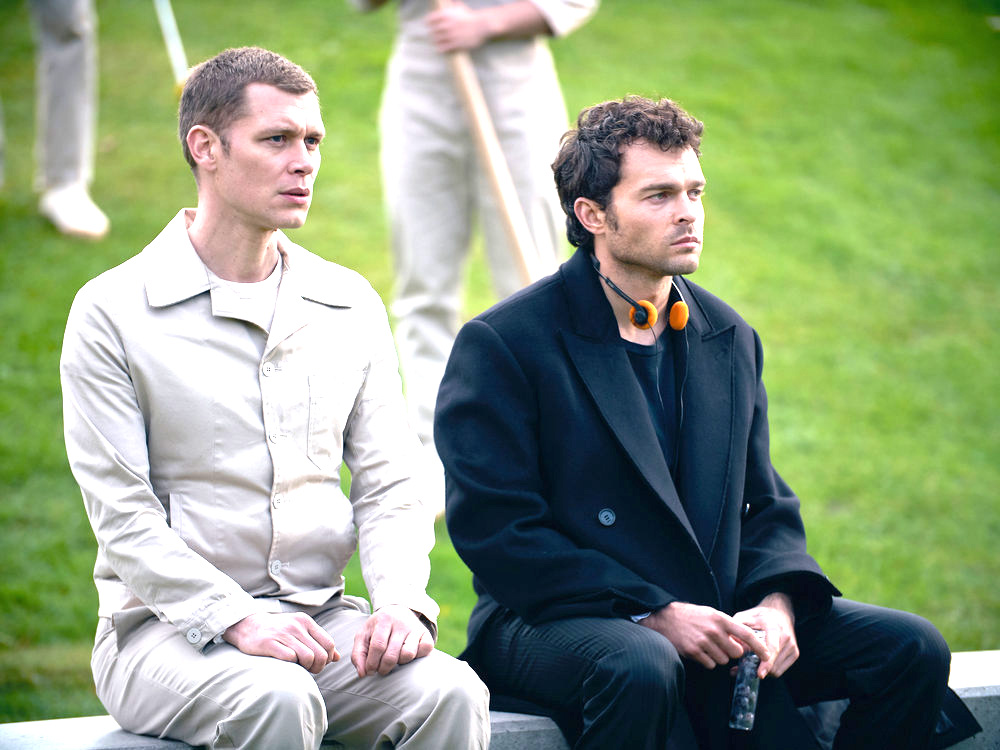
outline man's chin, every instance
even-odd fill
[[[306,220],[307,216],[306,212],[301,214],[284,218],[278,221],[275,226],[275,229],[296,229],[302,227]]]
[[[673,264],[668,275],[677,276],[683,276],[693,274],[698,268],[700,260],[696,257],[691,258],[680,259]]]

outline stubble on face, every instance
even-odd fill
[[[654,241],[622,228],[613,203],[609,203],[606,211],[608,232],[604,236],[607,252],[617,265],[630,274],[660,278],[694,273],[699,266],[702,236],[698,235],[699,242],[693,247],[679,252],[673,249],[673,244],[690,235],[692,229],[686,226],[672,228]]]
[[[700,241],[695,249],[681,253],[671,252],[670,248],[677,242],[691,233],[691,228],[687,226],[676,227],[665,233],[657,247],[644,242],[637,242],[635,236],[626,231],[622,231],[614,203],[610,202],[606,210],[607,231],[606,242],[610,253],[618,263],[624,266],[634,266],[661,276],[687,275],[697,270],[700,257]]]
[[[691,148],[664,150],[654,144],[639,141],[626,148],[622,155],[620,178],[604,210],[606,231],[600,237],[603,252],[620,273],[654,282],[665,277],[692,273],[698,268],[705,212],[701,200],[705,181],[698,157]]]

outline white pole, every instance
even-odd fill
[[[159,22],[174,76],[176,91],[179,95],[187,76],[188,67],[182,42],[170,0],[153,0]]]

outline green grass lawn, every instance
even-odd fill
[[[801,496],[812,552],[848,596],[920,612],[937,624],[955,650],[1000,648],[1000,512],[996,507],[1000,478],[1000,176],[1000,36],[986,20],[1000,13],[998,2],[738,0],[606,0],[595,20],[571,37],[553,43],[569,110],[628,93],[673,97],[706,123],[702,163],[709,180],[705,255],[695,280],[734,304],[764,337],[774,464]],[[63,325],[74,293],[88,278],[136,253],[195,192],[175,134],[176,100],[152,2],[100,0],[100,120],[95,197],[112,219],[112,235],[97,244],[63,239],[37,216],[33,193],[33,48],[26,4],[0,1],[0,85],[6,132],[6,182],[0,193],[0,579],[0,722],[100,712],[89,679],[88,653],[97,605],[90,574],[96,546],[64,456],[57,366]],[[328,135],[312,215],[293,238],[322,255],[363,272],[388,302],[393,282],[380,194],[375,118],[394,22],[391,11],[362,17],[345,2],[174,0],[174,8],[191,63],[229,46],[257,44],[275,49],[310,69],[320,86]],[[439,523],[430,590],[442,605],[440,647],[460,652],[472,597],[469,576]],[[469,266],[468,315],[493,302],[483,264],[477,256]],[[350,588],[362,591],[354,567]]]

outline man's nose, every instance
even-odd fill
[[[317,166],[318,156],[315,151],[311,151],[303,143],[296,148],[289,166],[290,171],[300,174],[310,174],[314,172]]]
[[[685,201],[681,205],[680,209],[675,216],[676,223],[681,224],[691,224],[697,219],[697,215],[692,206]]]

